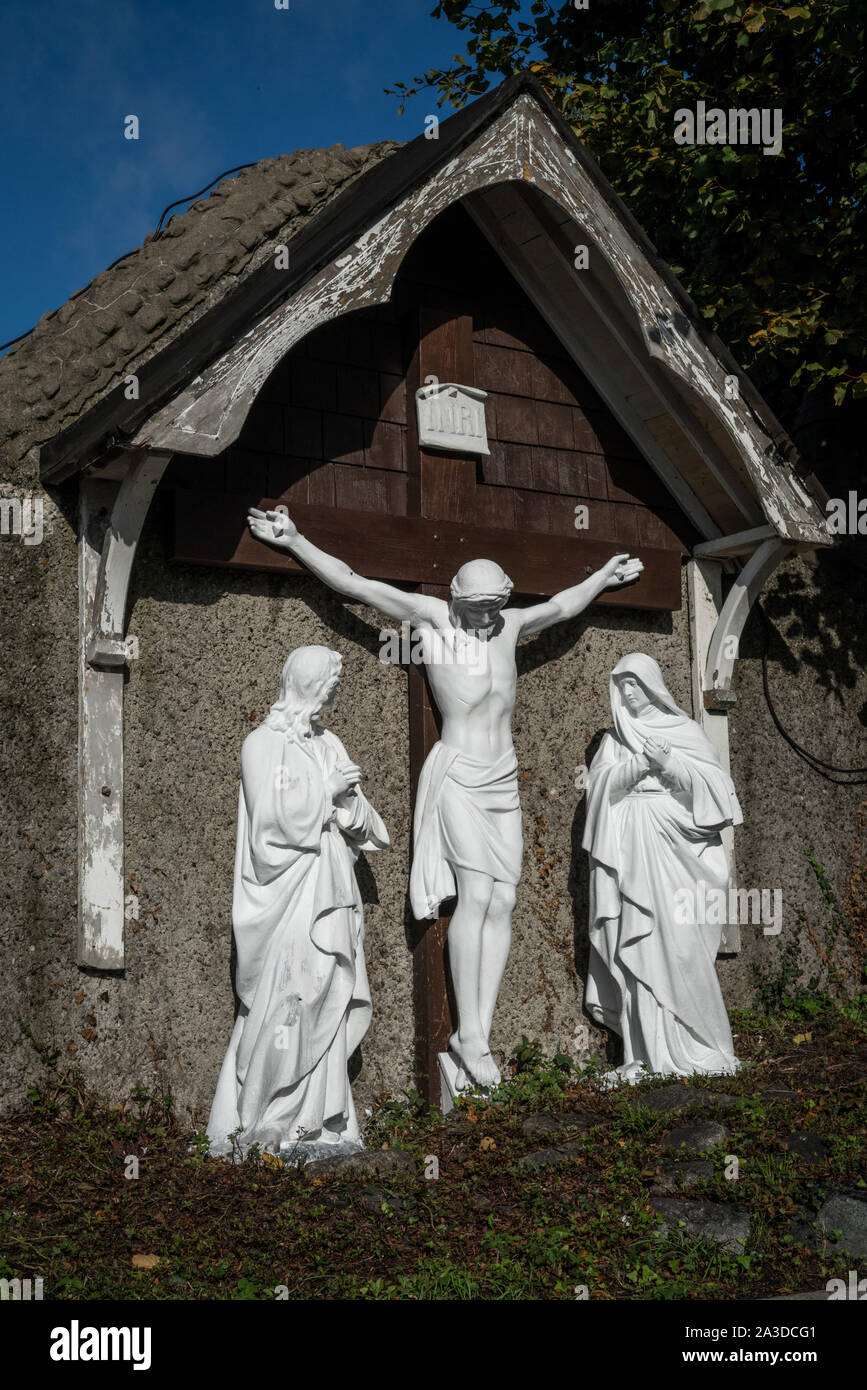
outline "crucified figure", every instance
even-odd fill
[[[510,729],[518,679],[515,652],[518,639],[577,616],[607,588],[619,588],[636,580],[644,568],[640,560],[617,554],[592,576],[542,603],[525,608],[506,607],[513,584],[498,564],[482,558],[465,563],[451,582],[451,601],[401,590],[387,583],[366,579],[304,538],[285,512],[250,510],[247,522],[255,538],[289,552],[332,589],[412,627],[421,639],[420,651],[442,721],[441,738],[428,755],[420,776],[415,810],[410,898],[416,919],[436,917],[441,902],[458,895],[448,932],[449,957],[459,1020],[449,1046],[467,1075],[481,1088],[496,1086],[502,1078],[490,1051],[491,1021],[510,949],[512,915],[523,850],[516,758]]]

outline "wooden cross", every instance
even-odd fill
[[[468,315],[452,316],[420,308],[418,346],[410,362],[407,379],[408,423],[407,455],[409,472],[408,513],[424,518],[444,519],[454,512],[470,516],[476,473],[476,459],[446,457],[419,449],[414,395],[428,376],[469,386],[474,385],[472,318]],[[450,994],[447,961],[447,936],[450,913],[424,923],[415,922],[408,907],[412,923],[415,1059],[418,1088],[431,1105],[440,1101],[438,1053],[448,1049],[448,1040],[457,1026],[456,1008]],[[423,666],[409,665],[409,725],[411,798],[415,807],[417,786],[422,764],[439,737],[439,722]],[[443,576],[443,583],[422,585],[422,592],[448,600],[451,575]]]

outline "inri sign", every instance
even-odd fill
[[[416,394],[419,447],[482,455],[489,455],[487,438],[484,401],[487,393],[480,389],[449,383],[438,383],[420,388]]]

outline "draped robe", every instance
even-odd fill
[[[623,1036],[625,1061],[619,1071],[623,1079],[634,1080],[643,1067],[660,1074],[728,1073],[736,1070],[730,1027],[714,966],[723,926],[699,921],[698,896],[712,889],[728,889],[728,870],[720,829],[743,820],[733,785],[706,734],[673,702],[657,666],[649,657],[635,655],[622,661],[612,674],[611,696],[615,727],[606,733],[589,771],[587,819],[583,844],[590,854],[590,960],[585,1004],[593,1018]],[[614,676],[636,675],[656,703],[636,716],[628,709]],[[640,755],[648,736],[669,742],[672,751],[668,769],[646,772]],[[684,912],[688,901],[696,905],[696,911]]]
[[[363,910],[353,865],[360,850],[383,849],[390,841],[384,824],[358,787],[336,807],[325,782],[338,763],[350,761],[340,741],[332,732],[314,727],[311,736],[295,741],[264,723],[244,740],[233,893],[233,929],[237,955],[236,989],[241,1005],[219,1079],[207,1130],[213,1153],[230,1149],[229,1135],[239,1130],[242,1149],[254,1142],[275,1151],[293,1146],[300,1139],[359,1147],[360,1139],[346,1064],[370,1025],[371,1003],[363,950]]]

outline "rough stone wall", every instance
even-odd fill
[[[0,977],[0,1016],[3,1022],[3,1046],[0,1050],[0,1102],[6,1109],[22,1100],[28,1083],[42,1074],[39,1059],[20,1026],[29,1026],[38,1042],[64,1047],[74,1037],[73,998],[80,987],[74,962],[77,905],[76,864],[77,840],[77,555],[75,535],[75,497],[68,491],[47,493],[37,482],[35,459],[15,460],[8,446],[0,446],[0,497],[32,498],[43,503],[43,540],[27,547],[19,535],[0,538],[0,847],[0,939],[3,967]]]
[[[775,727],[763,692],[761,655],[765,644],[764,628],[755,609],[744,634],[734,677],[739,701],[730,721],[732,771],[744,814],[745,826],[735,832],[739,878],[744,886],[782,890],[783,930],[779,938],[766,938],[754,927],[743,928],[744,956],[719,963],[724,992],[729,1003],[746,1003],[753,996],[755,980],[743,963],[752,961],[762,973],[779,978],[781,970],[800,966],[805,982],[816,976],[820,988],[829,981],[809,934],[811,928],[822,944],[828,916],[807,851],[825,871],[837,899],[843,904],[859,848],[859,816],[867,800],[866,780],[819,774],[789,747]],[[770,620],[768,682],[772,701],[782,725],[801,746],[828,764],[854,769],[867,767],[867,639],[862,616],[862,573],[856,567],[858,540],[841,550],[817,552],[783,564],[770,579],[759,602]],[[857,986],[857,977],[848,976],[849,989]]]
[[[42,1069],[32,1045],[20,1034],[19,1019],[107,1098],[122,1099],[134,1084],[172,1089],[179,1107],[203,1125],[232,1023],[230,908],[240,746],[275,697],[282,663],[291,645],[322,641],[343,653],[346,673],[329,722],[365,770],[368,793],[390,827],[393,847],[361,864],[374,1019],[355,1090],[361,1106],[386,1089],[398,1094],[410,1078],[412,1050],[411,969],[403,919],[409,844],[409,798],[405,673],[378,661],[379,621],[359,606],[342,604],[311,579],[168,567],[164,559],[162,507],[155,505],[134,571],[129,628],[142,643],[126,689],[126,876],[140,908],[127,932],[128,966],[122,978],[76,967],[76,558],[73,490],[46,498],[46,535],[40,547],[5,537],[0,546],[3,592],[2,899],[3,970],[0,1003],[7,1030],[0,1072],[3,1108],[14,1108]],[[508,1053],[524,1034],[540,1037],[547,1050],[574,1048],[586,947],[586,863],[580,848],[584,808],[573,773],[608,722],[608,672],[623,653],[644,649],[659,660],[674,695],[687,706],[691,697],[686,605],[673,616],[601,609],[522,645],[515,727],[527,843],[512,952],[495,1024],[495,1045]],[[825,783],[788,748],[773,728],[761,689],[761,630],[752,620],[736,675],[739,703],[731,719],[734,776],[746,818],[736,842],[742,883],[783,890],[785,926],[779,940],[746,926],[742,955],[718,963],[728,1005],[750,1001],[755,963],[776,968],[790,934],[798,939],[805,976],[816,972],[805,923],[821,921],[821,896],[803,849],[812,848],[840,896],[844,891],[862,792]],[[796,738],[827,760],[851,766],[865,763],[864,640],[844,558],[792,561],[772,579],[764,602],[775,626],[769,674],[779,714]],[[7,474],[6,489],[38,484]]]

